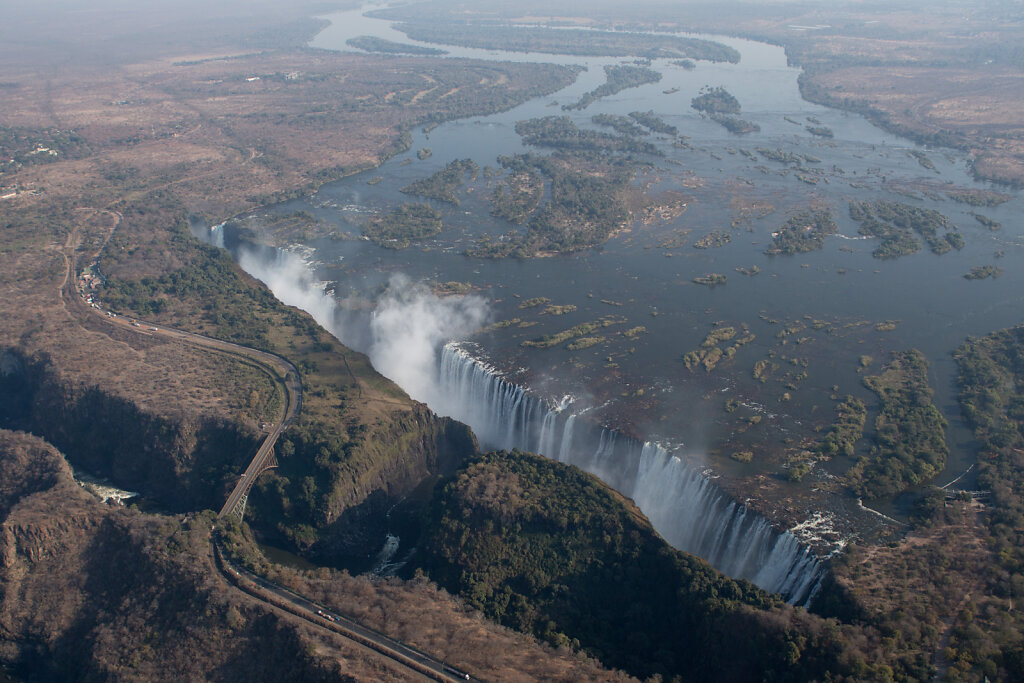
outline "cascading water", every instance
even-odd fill
[[[225,248],[224,233],[225,223],[220,223],[209,228],[208,242],[213,246],[220,248]]]
[[[763,517],[730,499],[707,476],[655,443],[643,443],[612,430],[590,428],[574,415],[564,416],[567,401],[553,408],[502,377],[493,368],[471,356],[460,344],[448,343],[442,350],[439,381],[443,394],[451,399],[448,413],[471,426],[484,446],[492,448],[529,450],[582,468],[634,500],[656,529],[673,547],[702,557],[726,575],[749,580],[767,591],[780,593],[792,604],[807,604],[816,591],[824,571],[816,557],[792,533],[775,530]]]
[[[506,449],[518,448],[546,455],[594,474],[617,490],[633,499],[663,537],[676,548],[703,557],[726,575],[747,579],[767,590],[780,593],[793,604],[806,604],[817,590],[823,571],[816,557],[789,532],[779,532],[757,514],[731,500],[702,473],[656,444],[644,443],[610,430],[596,429],[568,411],[569,399],[551,408],[454,343],[443,347],[436,390],[424,396],[431,409],[469,424],[486,447]],[[375,352],[373,344],[360,343],[351,329],[368,325],[339,325],[336,302],[313,284],[306,265],[294,255],[276,249],[252,247],[237,254],[243,269],[264,281],[283,302],[303,308],[348,345],[368,350],[376,366],[388,355]],[[225,225],[210,228],[206,240],[217,246],[225,245]],[[422,340],[427,347],[437,348],[431,339]],[[451,317],[452,310],[442,309],[442,317]]]

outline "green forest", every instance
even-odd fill
[[[933,253],[941,255],[953,249],[961,249],[964,245],[963,238],[946,216],[935,210],[915,207],[900,202],[875,201],[851,201],[849,205],[850,218],[860,223],[859,234],[882,239],[881,243],[872,253],[876,258],[889,259],[917,252],[922,247],[917,235],[924,239]]]
[[[555,646],[578,649],[639,677],[658,676],[666,680],[781,681],[839,680],[839,676],[859,675],[863,680],[882,680],[892,675],[887,666],[872,669],[853,648],[869,646],[863,632],[786,605],[747,582],[726,578],[701,560],[670,548],[631,503],[585,472],[536,456],[515,451],[479,455],[436,488],[420,547],[424,549],[423,569],[443,586],[463,597],[471,606],[507,626],[533,634]]]
[[[692,99],[691,106],[695,110],[709,114],[725,114],[738,115],[741,111],[741,106],[737,98],[722,87],[703,86],[699,95]]]
[[[824,237],[838,233],[838,227],[834,220],[830,211],[809,209],[800,212],[791,217],[773,234],[771,245],[764,251],[768,255],[805,253],[822,249],[824,245]]]
[[[472,159],[460,159],[448,163],[445,167],[428,177],[417,181],[400,189],[402,193],[445,202],[456,206],[460,206],[460,201],[456,195],[456,191],[463,185],[465,176],[469,175],[471,180],[475,180],[479,171],[478,165]]]
[[[662,74],[646,67],[623,65],[606,65],[604,69],[606,76],[606,82],[597,88],[585,94],[575,103],[563,106],[562,110],[580,110],[585,108],[601,97],[611,96],[626,89],[660,81]]]
[[[403,203],[386,214],[372,219],[363,228],[363,234],[380,246],[393,249],[401,249],[410,246],[412,241],[421,240],[439,234],[443,228],[440,214],[427,204]]]
[[[874,443],[868,456],[862,458],[847,474],[847,481],[857,495],[872,498],[892,496],[929,480],[944,469],[948,453],[945,435],[946,422],[932,402],[932,391],[928,382],[928,363],[923,354],[916,350],[897,352],[881,374],[864,378],[864,384],[878,395],[881,404],[875,423]]]

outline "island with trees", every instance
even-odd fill
[[[864,378],[864,384],[876,394],[880,401],[879,413],[874,422],[874,442],[869,455],[861,458],[846,475],[847,483],[857,495],[869,498],[891,496],[928,481],[942,470],[948,456],[945,433],[946,422],[932,402],[933,393],[928,382],[928,362],[920,351],[914,349],[895,353],[881,374]]]
[[[595,89],[583,95],[576,103],[563,105],[562,110],[582,110],[600,98],[610,96],[627,89],[658,82],[662,79],[662,74],[646,67],[623,65],[605,65],[604,69],[606,76],[606,82]]]
[[[466,175],[470,176],[470,180],[475,180],[479,171],[478,165],[472,159],[460,159],[448,163],[445,167],[426,178],[417,181],[401,189],[401,193],[440,201],[459,206],[460,202],[455,193],[463,185]]]
[[[363,234],[379,246],[392,249],[401,249],[410,246],[411,242],[425,239],[439,234],[443,228],[440,214],[427,204],[411,203],[404,203],[383,215],[372,219],[363,226]]]
[[[850,218],[860,223],[859,231],[862,235],[879,238],[883,241],[873,252],[874,257],[882,259],[896,258],[920,250],[921,244],[917,235],[924,239],[934,254],[943,254],[953,249],[961,249],[964,244],[961,234],[950,225],[949,218],[935,210],[916,207],[902,203],[879,200],[874,202],[864,201],[851,201],[849,205]]]
[[[772,236],[772,244],[764,251],[768,255],[805,253],[822,249],[824,245],[824,237],[838,233],[838,227],[833,218],[831,211],[824,209],[809,209],[800,212],[789,218]]]

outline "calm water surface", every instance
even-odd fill
[[[489,302],[493,321],[518,318],[529,327],[514,325],[476,338],[488,356],[517,379],[552,398],[573,393],[579,406],[595,405],[600,420],[638,435],[684,445],[692,452],[730,452],[745,445],[757,449],[789,446],[831,422],[835,394],[873,398],[862,384],[861,357],[873,357],[866,374],[879,372],[889,352],[917,347],[930,359],[937,404],[949,422],[950,463],[939,484],[954,478],[974,459],[970,439],[956,406],[954,349],[966,339],[1020,323],[1024,314],[1023,244],[1020,195],[995,208],[973,208],[947,199],[945,188],[986,188],[970,178],[965,157],[950,150],[921,148],[936,167],[928,170],[907,152],[916,146],[876,128],[860,117],[802,101],[797,86],[798,69],[788,67],[782,48],[734,38],[716,38],[742,52],[738,65],[700,62],[692,72],[658,59],[650,67],[664,74],[661,82],[620,92],[570,115],[578,126],[592,128],[593,114],[652,110],[686,135],[688,149],[676,148],[663,135],[647,137],[666,152],[635,180],[652,195],[672,190],[686,196],[688,210],[676,219],[647,226],[635,225],[600,248],[570,255],[528,260],[482,260],[461,254],[481,234],[501,235],[514,227],[490,217],[487,198],[497,182],[480,177],[460,193],[461,207],[438,203],[446,229],[436,240],[401,251],[384,250],[364,240],[327,238],[314,241],[317,278],[333,282],[339,299],[355,295],[372,299],[392,273],[403,272],[418,281],[468,283]],[[412,148],[377,169],[323,187],[314,197],[278,205],[273,212],[310,211],[341,233],[356,235],[368,216],[409,200],[399,189],[462,157],[496,168],[496,156],[528,152],[514,131],[515,121],[554,114],[604,81],[603,66],[623,60],[450,48],[451,57],[578,64],[587,68],[576,82],[560,92],[497,115],[459,120],[416,135]],[[860,240],[845,207],[850,199],[885,199],[937,210],[948,216],[967,242],[963,250],[938,256],[926,251],[887,262],[872,258],[875,240]],[[822,251],[794,256],[765,256],[770,236],[793,212],[813,205],[833,207],[842,235],[828,238]],[[686,370],[680,358],[700,344],[716,323],[748,327],[757,338],[712,372]],[[688,105],[703,85],[723,86],[741,101],[744,118],[759,124],[761,131],[739,137],[699,115]],[[412,43],[387,23],[356,11],[331,15],[332,25],[314,39],[312,46],[347,51],[346,39],[363,34]],[[581,351],[526,349],[520,342],[610,315],[622,321],[602,332],[607,342]],[[818,157],[817,185],[799,180],[793,170],[755,153],[758,147]],[[542,308],[520,309],[521,302],[545,296],[554,304],[577,306],[570,315],[540,315]],[[718,249],[695,250],[692,243],[713,229],[730,232],[731,242]],[[774,206],[772,214],[730,227],[741,206],[754,203]],[[1006,272],[996,280],[968,281],[962,277],[972,266],[998,264]],[[764,384],[752,378],[753,365],[766,358],[780,367]],[[728,275],[728,284],[710,289],[690,282],[709,271]],[[805,130],[810,117],[835,131],[833,140],[818,139]],[[735,417],[765,415],[757,428],[738,429]],[[971,210],[1003,223],[995,233],[974,220]],[[733,415],[722,410],[730,396],[747,404]],[[749,277],[734,270],[757,265],[761,273]],[[647,331],[631,338],[620,333],[639,325]],[[415,151],[431,147],[432,157],[418,161]],[[878,331],[876,324],[895,321],[893,330]],[[742,467],[720,457],[721,467]],[[839,473],[850,463],[832,463]]]

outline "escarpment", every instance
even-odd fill
[[[0,377],[0,426],[27,431],[40,436],[62,450],[76,467],[113,481],[116,485],[142,492],[168,510],[181,511],[217,507],[256,449],[260,435],[245,423],[172,409],[161,415],[139,407],[134,401],[96,385],[85,385],[65,377],[44,354],[24,359],[17,351],[7,351],[11,371]]]
[[[243,597],[218,576],[210,558],[210,514],[179,520],[104,504],[77,485],[58,450],[30,434],[0,430],[0,581],[0,660],[27,680],[235,680],[265,676],[271,670],[275,680],[354,680],[361,674],[354,668],[346,676],[338,662],[316,653],[308,627]],[[372,678],[375,672],[364,670],[361,675]]]
[[[474,434],[464,424],[434,415],[426,406],[411,401],[367,422],[350,423],[345,431],[316,421],[302,421],[282,436],[278,445],[279,468],[264,474],[254,488],[248,519],[264,536],[326,561],[354,554],[364,554],[388,532],[389,512],[399,503],[416,504],[418,489],[438,476],[451,473],[477,450]]]

